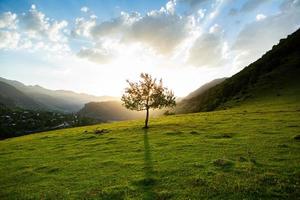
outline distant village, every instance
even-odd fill
[[[96,120],[81,117],[76,114],[67,114],[55,112],[45,111],[34,111],[30,110],[16,109],[12,110],[5,107],[0,106],[0,138],[5,138],[23,135],[31,133],[57,129],[64,128],[73,127],[85,125],[89,125],[97,122]]]

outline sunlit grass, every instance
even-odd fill
[[[297,199],[300,194],[300,142],[293,137],[300,135],[300,113],[293,107],[274,109],[270,108],[265,112],[259,112],[259,107],[246,106],[236,109],[205,113],[169,116],[150,120],[150,128],[146,132],[142,129],[143,121],[132,121],[111,123],[86,127],[74,128],[29,135],[0,141],[0,199],[148,199],[198,199],[205,198],[228,199]],[[107,129],[108,133],[98,134],[93,132],[97,129]]]

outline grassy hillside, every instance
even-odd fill
[[[247,103],[235,109],[205,113],[167,116],[150,120],[150,130],[142,130],[143,121],[131,121],[111,123],[93,126],[54,131],[24,136],[0,141],[0,199],[209,199],[297,199],[300,195],[300,124],[300,103],[281,101],[263,108],[265,102],[261,101],[255,106]],[[100,130],[105,129],[102,134],[94,134],[96,129]]]
[[[179,113],[184,113],[216,110],[236,106],[245,101],[256,101],[267,96],[269,99],[276,98],[286,95],[287,97],[282,98],[290,98],[289,93],[299,94],[300,82],[299,78],[300,74],[300,29],[285,39],[280,40],[279,44],[275,46],[261,58],[230,78],[227,79],[221,83],[190,99],[186,99],[179,103],[177,111]]]

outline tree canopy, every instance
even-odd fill
[[[150,75],[146,73],[141,73],[140,78],[142,79],[138,82],[133,82],[126,80],[129,85],[125,90],[125,94],[123,94],[122,98],[123,104],[126,108],[132,110],[141,111],[146,110],[145,128],[148,128],[149,109],[160,109],[166,107],[174,107],[176,104],[175,99],[174,92],[163,86],[162,78],[158,81]]]

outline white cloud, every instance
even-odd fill
[[[257,14],[256,17],[256,21],[264,20],[266,17],[264,14]]]
[[[211,5],[212,9],[212,10],[208,15],[209,19],[212,20],[216,18],[218,15],[219,17],[220,12],[222,8],[225,4],[226,1],[224,0],[215,0],[213,4]]]
[[[16,29],[17,21],[17,15],[14,13],[9,12],[5,12],[0,15],[0,28]]]
[[[126,39],[135,42],[141,42],[145,44],[154,49],[157,53],[164,54],[169,54],[173,52],[178,45],[188,37],[193,28],[193,24],[188,17],[184,17],[176,15],[171,15],[163,10],[159,10],[161,11],[152,12],[142,18],[134,23],[131,27],[130,31],[126,34]]]
[[[17,48],[20,38],[20,36],[17,32],[13,31],[0,31],[0,49],[4,49],[6,50],[13,49]]]
[[[48,18],[45,14],[37,10],[36,6],[33,4],[29,10],[18,17],[17,15],[10,12],[5,12],[0,15],[0,28],[5,29],[1,31],[1,49],[12,49],[16,50],[21,49],[27,49],[31,51],[43,50],[59,54],[70,52],[70,49],[68,45],[68,38],[66,34],[67,33],[66,29],[68,22],[64,20],[60,21],[53,20]]]
[[[91,30],[96,24],[96,18],[94,17],[90,17],[90,19],[80,18],[76,18],[75,21],[75,29],[72,31],[73,35],[78,36],[90,37],[91,35]]]
[[[221,25],[215,24],[214,25],[210,27],[209,32],[210,33],[220,33],[222,30],[220,26]]]
[[[20,18],[20,24],[23,32],[30,38],[41,40],[45,40],[43,39],[49,40],[52,42],[63,42],[67,41],[67,39],[63,31],[66,26],[67,28],[68,22],[64,20],[60,21],[57,21],[49,18],[45,16],[45,14],[37,10],[36,6],[32,5],[30,10],[26,13],[23,14]]]
[[[89,11],[89,8],[85,6],[80,9],[80,10],[85,13]]]
[[[36,6],[34,5],[32,5],[30,10],[26,13],[22,13],[24,14],[20,17],[20,22],[23,29],[29,36],[30,37],[34,38],[44,36],[49,28],[50,24],[49,23],[49,19],[45,17],[45,14],[36,10]]]
[[[90,16],[91,19],[97,19],[97,16],[93,14],[93,15]]]
[[[199,18],[202,19],[203,19],[205,15],[206,9],[199,9],[197,12]]]
[[[82,48],[78,53],[77,55],[81,58],[85,58],[93,62],[101,64],[107,63],[112,59],[112,55],[107,51],[105,49],[89,48]]]
[[[216,32],[212,31],[211,33],[205,33],[198,37],[191,48],[190,47],[189,56],[187,62],[192,65],[196,67],[218,67],[222,66],[227,58],[227,52],[228,50],[227,43],[223,42],[221,31]]]
[[[146,15],[143,16],[139,13],[135,12],[131,13],[121,12],[120,16],[116,18],[96,24],[96,20],[91,19],[79,18],[76,21],[76,27],[72,32],[85,37],[93,43],[97,43],[104,40],[116,40],[121,45],[126,45],[129,47],[136,44],[143,45],[144,47],[144,51],[154,52],[158,56],[169,56],[178,59],[182,56],[182,60],[185,60],[187,56],[187,51],[193,46],[190,52],[189,62],[199,66],[200,61],[196,61],[197,56],[202,53],[198,51],[201,47],[200,42],[203,42],[203,45],[209,47],[214,46],[214,50],[210,50],[215,54],[213,55],[220,54],[217,58],[223,59],[224,43],[219,36],[222,32],[221,28],[217,23],[210,27],[209,34],[198,39],[197,45],[193,45],[192,43],[199,34],[201,28],[200,22],[200,18],[204,18],[206,9],[200,9],[193,15],[179,15],[175,12],[176,2],[171,0],[166,3],[166,5],[158,10],[149,11]],[[98,50],[95,46],[93,46],[83,50],[78,54],[92,61],[102,63],[101,58],[106,62],[110,61],[106,57],[113,48],[106,49],[103,54],[103,49]],[[219,9],[223,4],[223,0],[217,0],[213,6],[213,10],[207,20],[211,20],[219,13]],[[211,65],[208,61],[204,61],[205,65]],[[95,55],[99,55],[99,59],[95,59]],[[114,54],[115,56],[120,54]],[[119,46],[115,48],[120,48]]]
[[[55,22],[49,27],[48,34],[50,40],[56,42],[62,41],[66,41],[67,38],[62,35],[64,34],[61,34],[61,30],[63,30],[68,24],[68,22],[64,20],[60,22],[55,21]]]
[[[175,13],[176,1],[177,0],[169,0],[171,1],[167,2],[166,7],[167,12],[171,14],[174,14]]]
[[[98,39],[103,37],[116,38],[123,38],[130,30],[132,25],[137,21],[141,19],[141,17],[139,13],[135,12],[129,14],[125,12],[121,12],[121,13],[120,17],[115,18],[109,21],[105,21],[101,23],[96,25],[91,29],[90,33],[93,37],[93,39],[98,40]]]
[[[166,5],[159,10],[153,10],[142,16],[136,12],[131,13],[121,12],[121,16],[113,19],[109,21],[105,21],[96,25],[90,29],[90,33],[85,35],[91,35],[95,41],[96,41],[102,38],[109,38],[118,39],[122,43],[142,43],[160,54],[171,54],[177,46],[187,37],[193,28],[193,24],[190,17],[175,15],[175,9],[176,1],[169,1]]]

